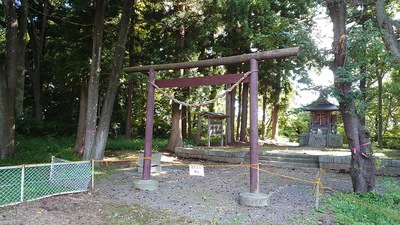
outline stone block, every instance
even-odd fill
[[[234,152],[234,157],[243,158],[247,157],[246,156],[246,152],[244,151],[240,151],[238,152]]]
[[[345,164],[350,165],[351,161],[351,157],[349,156],[334,156],[334,163],[343,164]]]
[[[306,145],[306,141],[307,135],[305,134],[300,134],[299,137],[299,146],[305,146]]]
[[[334,159],[334,157],[332,156],[321,155],[320,157],[319,155],[319,162],[324,162],[333,163]]]
[[[319,147],[326,147],[326,140],[327,142],[326,138],[326,135],[318,134],[310,134],[309,137],[308,146]]]
[[[350,169],[350,164],[346,164],[330,163],[326,163],[320,162],[320,168],[326,170],[335,170],[337,171],[342,170],[349,171]]]
[[[391,165],[392,167],[396,167],[400,168],[400,160],[392,160]]]
[[[399,176],[400,172],[400,167],[382,167],[384,168],[377,169],[376,172],[377,175],[395,176]]]
[[[339,148],[343,147],[343,140],[341,135],[339,134],[331,134],[329,135],[328,146],[330,147]]]

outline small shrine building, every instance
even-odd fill
[[[207,137],[207,146],[210,147],[210,142],[211,136],[220,136],[221,146],[225,145],[224,144],[224,137],[223,124],[223,120],[230,116],[228,116],[223,114],[212,112],[207,112],[200,115],[203,116],[205,119],[206,117],[208,122]]]
[[[306,134],[300,134],[299,141],[300,146],[327,147],[343,147],[343,142],[341,134],[337,134],[337,113],[339,110],[339,106],[333,104],[327,101],[323,95],[321,95],[316,101],[309,105],[305,107],[304,111],[309,111],[311,115],[310,120],[308,126],[308,130]]]

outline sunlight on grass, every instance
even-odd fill
[[[400,211],[400,187],[396,178],[383,178],[384,186],[386,193],[380,194],[374,191],[363,194],[353,193],[346,194],[338,193],[332,196],[326,198],[326,202],[334,213],[336,222],[340,224],[361,224],[358,222],[363,221],[363,224],[391,224],[396,225],[400,223],[400,218],[398,214]]]

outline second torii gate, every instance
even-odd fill
[[[173,70],[234,64],[250,62],[250,76],[242,82],[249,82],[250,94],[250,193],[244,193],[240,195],[240,203],[245,205],[254,206],[263,206],[268,204],[268,196],[259,193],[259,170],[258,165],[259,161],[258,130],[258,61],[296,56],[299,54],[299,48],[296,47],[255,53],[205,60],[189,62],[177,63],[131,67],[124,68],[125,73],[138,72],[149,72],[149,83],[155,83],[159,88],[174,87],[189,87],[206,85],[229,84],[235,83],[243,77],[243,74],[230,74],[219,76],[213,76],[189,78],[178,78],[166,80],[156,80],[156,70]],[[145,134],[144,153],[143,171],[141,180],[136,181],[136,188],[146,190],[154,190],[158,188],[158,183],[150,179],[153,130],[154,111],[155,89],[154,85],[149,84],[148,90],[147,109]]]

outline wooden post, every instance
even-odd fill
[[[250,70],[253,71],[250,76],[250,85],[249,83],[250,89],[250,163],[254,168],[250,168],[250,193],[259,193],[259,181],[258,158],[259,151],[258,146],[258,61],[254,59],[250,59]]]
[[[155,89],[153,85],[149,83],[148,86],[147,112],[146,119],[145,135],[144,152],[143,168],[142,177],[143,180],[148,180],[150,179],[151,167],[151,162],[150,157],[151,159],[152,149],[153,127],[154,113]],[[155,82],[155,80],[156,74],[154,69],[150,69],[149,74],[149,80],[153,82]]]

